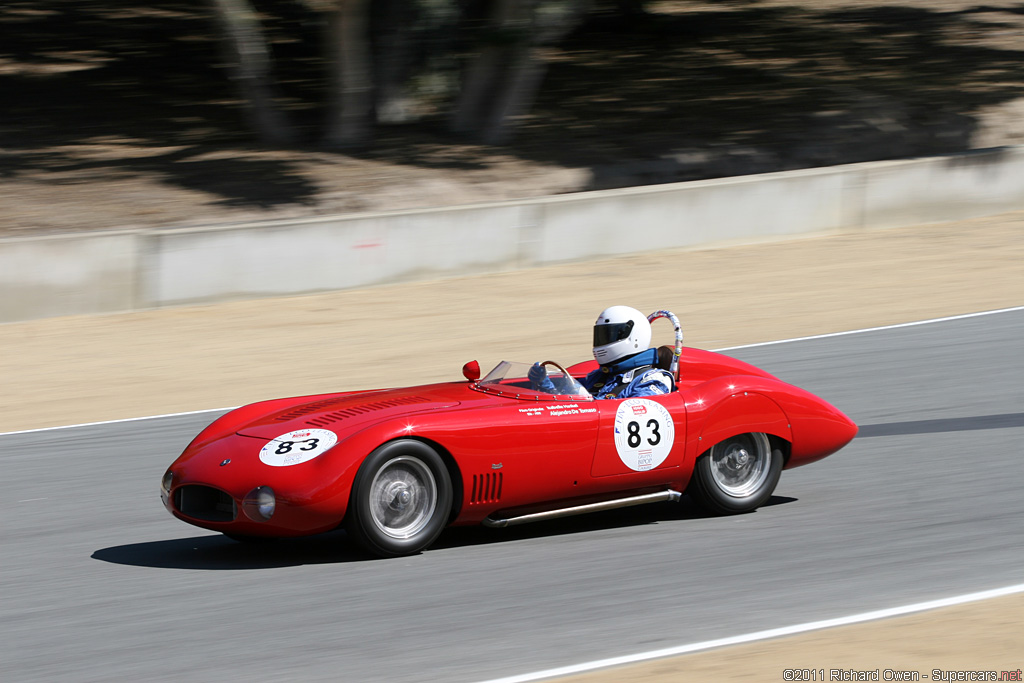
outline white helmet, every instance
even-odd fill
[[[613,306],[606,309],[599,315],[594,327],[594,356],[600,365],[610,365],[624,358],[646,350],[649,346],[651,339],[651,326],[646,317],[638,310],[625,306]]]

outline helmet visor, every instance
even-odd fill
[[[593,342],[594,348],[599,347],[628,338],[634,326],[634,322],[630,320],[623,323],[619,323],[595,325]]]

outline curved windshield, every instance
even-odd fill
[[[517,362],[502,361],[474,386],[485,392],[529,400],[593,400],[592,396],[575,378],[552,365],[542,366],[546,372],[549,382],[541,382],[535,385],[527,377],[532,364]]]

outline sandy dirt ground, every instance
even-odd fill
[[[0,325],[0,372],[4,390],[0,396],[0,432],[237,405],[274,396],[295,395],[461,379],[462,363],[477,358],[485,370],[502,360],[575,362],[589,357],[592,320],[606,306],[623,302],[645,311],[669,308],[681,318],[688,346],[714,348],[993,309],[1024,304],[1024,212],[957,223],[873,233],[865,232],[705,250],[663,252],[530,270],[324,294],[112,315],[72,317]],[[664,321],[654,323],[655,343],[670,343],[671,327]]]
[[[787,669],[814,671],[818,681],[844,680],[832,677],[831,670],[878,672],[878,680],[973,680],[968,678],[935,678],[934,670],[938,669],[948,675],[954,672],[995,671],[997,677],[1005,671],[1019,672],[1024,666],[1024,649],[1022,645],[1022,616],[1024,612],[1024,594],[907,616],[836,628],[774,640],[759,642],[560,679],[558,683],[618,683],[626,681],[641,683],[717,682],[726,683],[773,683],[796,679],[784,676]],[[898,678],[903,672],[917,672],[918,678]],[[886,677],[886,669],[896,672]],[[1011,677],[1003,680],[1024,680]]]
[[[269,397],[460,379],[461,364],[477,358],[485,369],[502,359],[575,361],[587,358],[593,316],[607,305],[625,303],[647,311],[665,307],[680,315],[690,346],[714,348],[1024,305],[1024,211],[956,223],[888,231],[818,236],[801,240],[649,254],[530,270],[327,294],[101,316],[73,317],[0,325],[0,378],[0,432],[236,405]],[[573,681],[782,681],[784,668],[907,669],[930,675],[932,668],[1015,670],[1024,665],[1024,597],[1015,597],[590,674]],[[670,342],[669,325],[655,322],[655,342]]]

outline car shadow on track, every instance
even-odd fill
[[[185,538],[129,544],[100,549],[91,554],[93,559],[116,564],[156,568],[207,570],[237,570],[268,569],[317,564],[341,563],[366,560],[368,556],[350,544],[343,530],[304,538],[270,540],[257,543],[240,543],[219,534],[196,536]]]
[[[219,534],[120,545],[96,550],[91,558],[109,563],[152,568],[204,570],[239,570],[270,569],[307,565],[358,562],[377,559],[350,543],[345,532],[341,530],[310,537],[270,540],[263,542],[238,542]],[[481,526],[448,528],[426,552],[479,545],[498,544],[511,541],[559,536],[688,520],[715,519],[685,497],[679,503],[661,503],[595,513],[500,529],[489,529]],[[773,496],[761,508],[795,502],[796,498]]]

